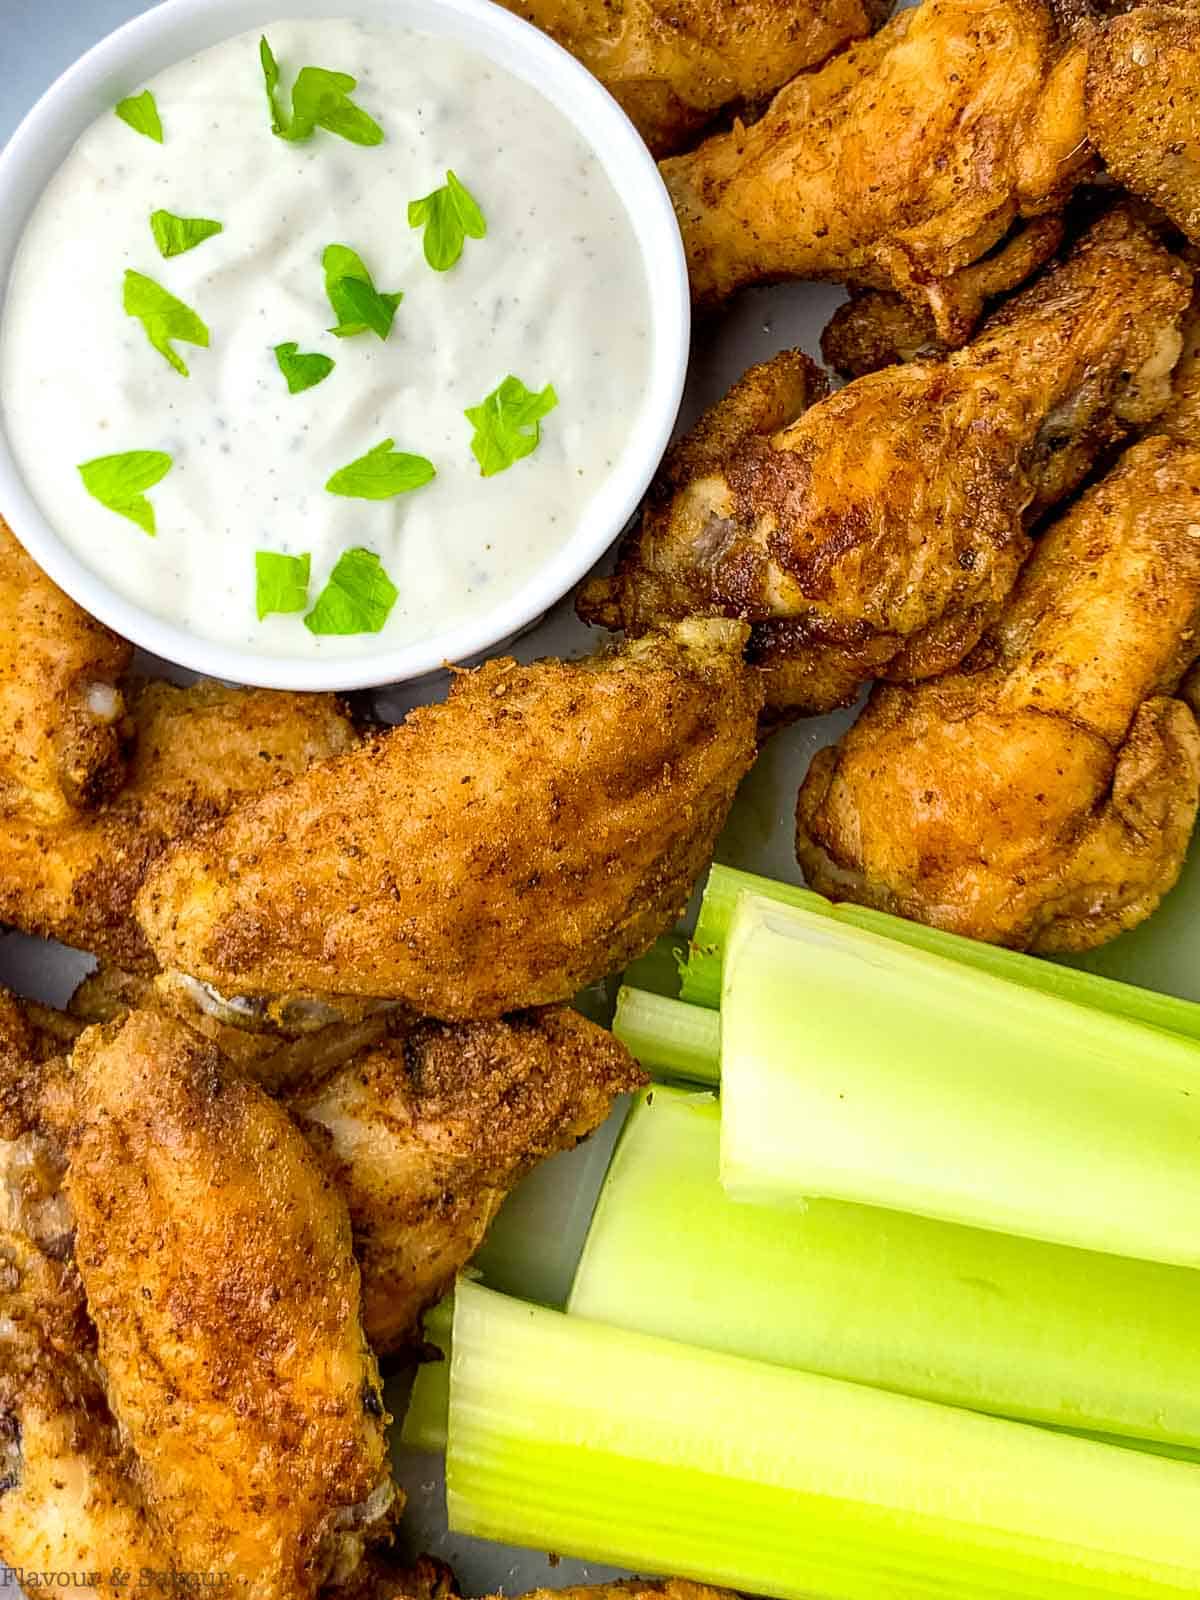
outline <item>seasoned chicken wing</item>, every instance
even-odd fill
[[[863,681],[875,676],[913,680],[949,671],[966,655],[1005,601],[1030,546],[1026,530],[1033,518],[1075,486],[1102,450],[1167,404],[1191,275],[1143,226],[1120,209],[1095,224],[1068,257],[1007,303],[966,348],[937,363],[920,361],[870,374],[803,411],[814,390],[802,360],[792,353],[754,370],[669,458],[639,530],[626,544],[615,576],[585,585],[578,604],[583,619],[639,633],[680,615],[736,615],[752,623],[751,658],[765,670],[767,705],[778,713],[821,712],[852,701]],[[774,408],[761,398],[774,385],[780,401]]]
[[[945,285],[1000,242],[1015,219],[1057,210],[1089,159],[1082,112],[1086,48],[1061,42],[1045,0],[925,0],[921,6],[899,12],[879,33],[786,85],[760,121],[711,138],[693,152],[662,163],[683,232],[694,297],[703,305],[719,301],[744,286],[787,278],[828,278],[897,292],[931,311],[940,338],[959,343],[966,331],[955,324],[956,301]]]
[[[568,1009],[550,1009],[495,1021],[453,1024],[425,1023],[395,1031],[341,1069],[286,1093],[285,1104],[319,1151],[324,1152],[348,1204],[363,1275],[364,1322],[371,1347],[384,1354],[419,1334],[420,1316],[444,1294],[480,1245],[499,1207],[515,1183],[545,1157],[576,1145],[605,1119],[617,1094],[640,1086],[644,1076],[615,1037]]]
[[[130,664],[131,647],[85,613],[41,572],[0,516],[0,815],[27,817],[44,824],[63,820],[78,808],[91,808],[117,788],[123,777],[127,729],[124,701],[117,682]]]
[[[75,1592],[108,1596],[118,1593],[111,1574],[166,1568],[168,1561],[133,1473],[133,1462],[106,1401],[81,1285],[71,1257],[73,1221],[61,1185],[64,1162],[39,1125],[41,1079],[52,1043],[16,1000],[0,992],[0,1563],[32,1571],[68,1571],[93,1580],[76,1582]]]
[[[941,340],[929,306],[913,303],[892,290],[856,290],[836,312],[821,336],[821,350],[826,363],[847,377],[857,377],[895,363],[945,355],[951,347]],[[982,318],[989,301],[1020,286],[1048,261],[1061,244],[1065,232],[1062,217],[1051,215],[1034,219],[1017,229],[1001,248],[950,278],[942,291],[949,306],[957,344],[969,336]]]
[[[14,816],[0,816],[0,919],[25,931],[56,939],[130,967],[153,966],[147,945],[132,918],[132,901],[150,862],[171,842],[225,811],[235,799],[261,791],[304,770],[314,759],[347,749],[356,741],[352,728],[332,697],[225,688],[212,683],[180,688],[156,680],[135,691],[132,708],[138,738],[127,781],[104,807],[56,824]]]
[[[1088,133],[1113,177],[1130,190],[1159,207],[1195,242],[1200,244],[1200,4],[1142,5],[1104,25],[1089,42],[1086,92]]]
[[[1200,434],[1190,444],[1159,435],[1140,442],[1043,537],[1006,610],[958,672],[918,687],[879,686],[858,722],[837,746],[819,752],[799,793],[796,850],[808,881],[821,892],[871,905],[976,938],[1037,951],[1090,949],[1143,920],[1177,880],[1200,798],[1200,732],[1191,709],[1174,693],[1200,648]]]
[[[869,33],[887,14],[891,0],[623,0],[615,6],[611,0],[499,0],[503,5],[550,34],[598,77],[621,104],[657,156],[680,149],[725,107],[742,106],[764,98],[801,70],[819,64],[844,45]]]
[[[184,1570],[221,1575],[244,1596],[298,1600],[358,1565],[365,1536],[386,1516],[394,1493],[386,1461],[384,1410],[376,1365],[363,1337],[347,1207],[285,1111],[228,1067],[214,1047],[180,1024],[150,1013],[134,1013],[122,1023],[86,1032],[74,1050],[75,1100],[66,1188],[76,1221],[76,1259],[99,1340],[110,1404],[138,1461],[139,1481]]]
[[[745,631],[738,623],[694,622],[584,663],[495,661],[458,677],[446,702],[426,707],[356,752],[318,765],[290,786],[237,807],[223,823],[170,851],[149,875],[137,902],[141,921],[161,965],[208,982],[224,995],[300,994],[381,996],[403,1001],[412,1011],[449,1020],[495,1017],[511,1010],[561,1000],[632,959],[673,923],[709,855],[739,782],[754,758],[760,690],[741,662]]]

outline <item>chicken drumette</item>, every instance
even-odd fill
[[[1190,272],[1140,223],[1120,209],[1096,223],[1071,253],[994,315],[971,345],[942,361],[919,361],[867,375],[822,401],[811,364],[793,352],[752,371],[669,457],[640,529],[624,547],[616,576],[587,584],[578,603],[584,619],[638,634],[680,615],[735,615],[752,623],[751,656],[765,671],[767,706],[778,714],[821,712],[849,702],[871,676],[913,680],[946,672],[963,659],[1004,603],[1030,546],[1026,530],[1034,518],[1075,486],[1101,451],[1166,405],[1190,291]]]
[[[681,223],[694,295],[702,305],[720,300],[743,286],[786,278],[827,278],[895,291],[930,310],[940,337],[961,343],[953,279],[1001,241],[1014,220],[1057,210],[1089,159],[1083,116],[1084,46],[1061,39],[1044,0],[926,0],[920,7],[902,11],[875,36],[790,82],[760,121],[708,140],[693,152],[664,162],[662,169]]]
[[[656,155],[678,151],[724,108],[752,106],[799,72],[823,61],[842,46],[869,33],[886,16],[891,0],[624,0],[617,6],[610,0],[498,0],[504,6],[547,32],[591,70],[620,102]]]
[[[705,863],[754,751],[761,691],[741,660],[746,630],[738,623],[700,620],[630,644],[617,653],[581,662],[497,660],[457,677],[450,696],[348,755],[319,764],[287,787],[236,808],[225,821],[162,857],[138,897],[141,922],[162,966],[199,978],[225,995],[345,995],[393,998],[418,1013],[450,1020],[496,1017],[514,1009],[558,1001],[622,966],[672,925]]]
[[[836,898],[854,900],[977,938],[1038,951],[1077,950],[1097,946],[1145,918],[1177,880],[1200,797],[1200,735],[1194,714],[1175,692],[1200,648],[1200,406],[1194,393],[1168,417],[1168,430],[1139,443],[1043,537],[1003,614],[958,672],[917,687],[879,686],[859,721],[837,745],[818,753],[799,794],[797,853],[810,885]]]

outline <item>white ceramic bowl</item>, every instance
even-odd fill
[[[267,656],[214,643],[180,628],[123,597],[74,555],[36,504],[19,473],[0,418],[0,510],[28,551],[63,590],[116,631],[152,653],[198,672],[242,683],[289,689],[350,689],[406,681],[485,653],[535,621],[593,566],[633,514],[667,446],[681,398],[688,359],[690,320],[686,265],[672,206],[653,160],[629,119],[596,79],[544,34],[487,0],[276,0],[168,0],[105,38],[62,76],[33,108],[0,156],[0,307],[22,232],[47,183],[83,132],[131,89],[191,54],[282,17],[321,17],[349,13],[365,21],[388,21],[447,36],[479,51],[540,91],[592,146],[625,204],[645,260],[651,312],[652,360],[644,425],[570,537],[517,594],[469,622],[411,644],[353,658],[312,661]]]

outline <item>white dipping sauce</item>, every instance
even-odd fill
[[[319,128],[304,144],[271,134],[255,30],[166,70],[149,84],[165,129],[161,147],[109,112],[84,134],[42,197],[20,245],[0,328],[0,406],[20,470],[48,519],[81,559],[130,600],[208,639],[276,656],[357,656],[414,642],[503,603],[570,537],[586,505],[638,433],[650,367],[649,301],[643,261],[626,212],[592,150],[537,92],[472,50],[397,26],[332,21],[272,23],[267,33],[280,67],[283,105],[301,65],[340,70],[359,79],[352,99],[384,128],[384,143],[362,148]],[[376,551],[400,594],[382,633],[313,637],[296,613],[256,619],[255,550],[312,554],[311,603],[341,552],[356,545]],[[481,478],[465,413],[512,372],[534,391],[552,383],[558,396],[535,452],[495,477]],[[380,291],[404,291],[390,337],[333,338],[321,256],[336,241],[358,252]],[[155,539],[89,496],[76,469],[85,460],[131,450],[167,451],[174,466],[148,496],[157,514]],[[488,230],[448,272],[434,272],[423,258],[423,231],[408,227],[407,204],[442,186],[452,168],[483,208]],[[211,333],[210,349],[177,343],[191,377],[176,375],[121,304],[126,269],[146,274],[201,315]],[[340,498],[324,490],[328,477],[386,439],[435,463],[434,482],[385,502]],[[150,233],[151,211],[219,220],[225,231],[186,253],[163,260]],[[272,351],[283,341],[333,358],[337,368],[318,386],[290,396]]]

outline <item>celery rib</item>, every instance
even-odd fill
[[[788,1600],[818,1592],[835,1600],[1047,1600],[1107,1596],[1141,1600],[1195,1593],[1200,1580],[1200,1471],[1192,1466],[833,1380],[651,1338],[508,1300],[475,1284],[462,1284],[456,1300],[447,1475],[450,1529],[653,1571],[670,1571]]]
[[[890,938],[908,946],[1060,998],[1200,1041],[1200,1004],[971,939],[851,903],[833,903],[806,889],[716,864],[711,869],[681,986],[682,999],[712,1008],[719,1007],[724,957],[730,925],[739,896],[745,891]]]
[[[655,1076],[703,1084],[716,1084],[719,1079],[720,1028],[718,1016],[710,1010],[625,985],[619,990],[612,1031],[629,1049],[645,1070]]]
[[[805,910],[742,894],[729,931],[722,1002],[722,1182],[737,1199],[801,1206],[809,1196],[851,1201],[1070,1246],[1195,1268],[1200,1262],[1200,1044],[1030,989]]]
[[[1152,1442],[1149,1448],[1200,1447],[1200,1272],[1104,1255],[837,1201],[814,1201],[801,1211],[734,1203],[719,1185],[720,1111],[712,1096],[661,1086],[643,1092],[626,1123],[598,1203],[568,1304],[569,1313],[636,1331],[1004,1416]]]

